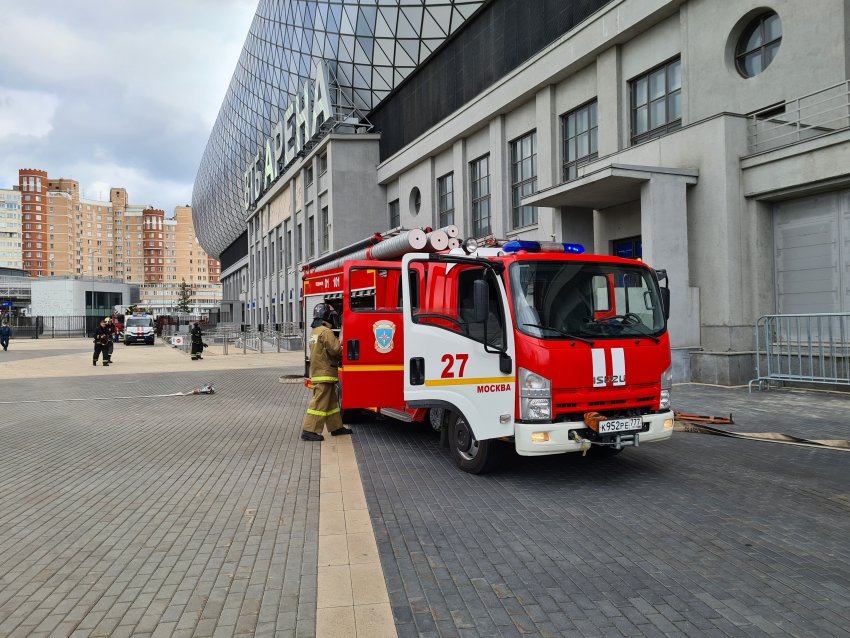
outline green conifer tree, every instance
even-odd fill
[[[184,277],[179,287],[179,297],[176,306],[176,312],[188,314],[191,312],[190,304],[191,306],[192,291],[190,287],[186,282]]]

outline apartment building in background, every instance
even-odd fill
[[[22,269],[21,248],[21,194],[17,188],[10,189],[0,189],[0,268],[11,268]]]
[[[108,201],[81,197],[79,182],[67,178],[50,179],[44,170],[20,169],[18,191],[0,191],[0,197],[7,198],[6,193],[17,193],[19,203],[18,238],[18,265],[35,277],[63,277],[90,280],[116,280],[140,287],[140,306],[163,314],[173,312],[179,298],[179,287],[184,280],[190,286],[192,312],[203,312],[220,307],[219,263],[208,257],[196,239],[190,206],[177,207],[173,217],[167,217],[164,211],[150,206],[130,204],[126,188],[111,188]],[[5,242],[6,219],[0,215],[0,241]],[[5,247],[0,242],[0,255]]]

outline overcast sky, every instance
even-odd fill
[[[65,177],[77,180],[85,198],[108,199],[109,187],[126,187],[131,204],[150,204],[170,214],[175,206],[190,203],[194,178],[207,140],[226,91],[258,2],[249,0],[0,0],[3,34],[0,38],[0,188],[17,184],[19,168],[45,169],[51,178]]]

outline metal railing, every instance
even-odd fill
[[[751,392],[753,383],[758,383],[761,389],[775,383],[790,382],[850,386],[850,313],[820,313],[808,314],[766,315],[759,318],[755,329],[756,345],[756,378],[747,384]]]
[[[749,137],[749,148],[752,153],[773,149],[850,128],[850,79],[802,97],[758,111],[750,116]]]
[[[12,339],[71,338],[87,337],[93,335],[103,314],[88,316],[24,316],[4,317],[4,321],[8,323],[12,331]]]
[[[303,344],[303,333],[293,324],[281,324],[281,330],[261,331],[253,329],[247,329],[243,331],[238,327],[222,327],[202,331],[203,341],[212,347],[220,348],[223,355],[256,353],[260,354],[302,350]],[[191,335],[187,332],[179,331],[164,335],[165,341],[187,353],[191,351]],[[174,337],[181,337],[180,344],[176,346]]]

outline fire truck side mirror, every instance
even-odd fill
[[[486,322],[489,312],[489,294],[487,282],[480,279],[473,282],[473,307],[474,309],[473,322]]]
[[[502,352],[499,356],[499,365],[500,371],[504,374],[512,374],[512,358],[506,353]]]
[[[665,320],[669,320],[670,308],[670,292],[669,288],[665,287],[664,288],[660,288],[660,292],[663,312]]]

